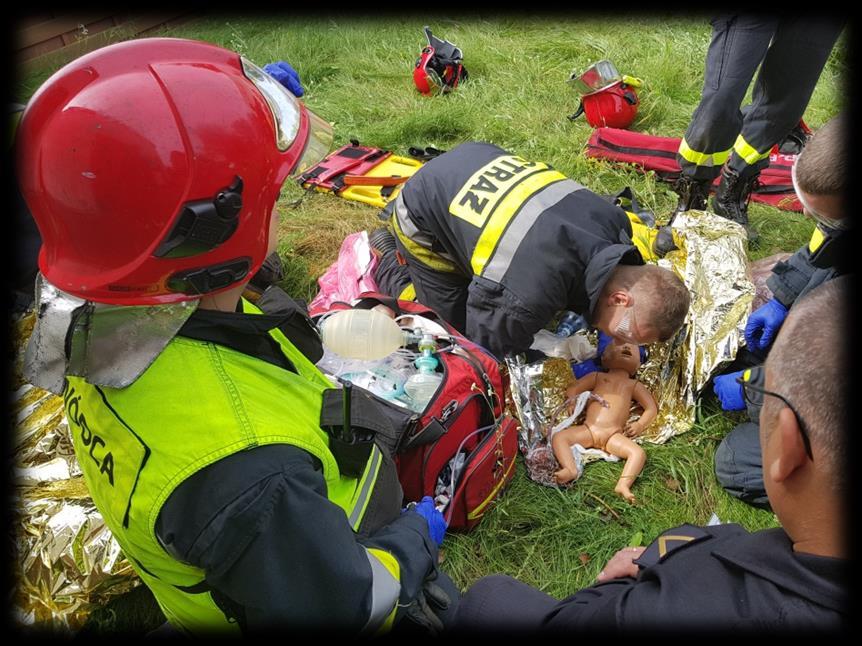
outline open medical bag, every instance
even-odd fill
[[[397,316],[412,314],[428,319],[445,328],[449,339],[441,342],[438,358],[443,377],[436,392],[422,412],[416,414],[416,423],[401,439],[396,451],[395,460],[405,502],[416,501],[427,495],[432,497],[446,519],[450,530],[468,530],[475,526],[513,477],[515,470],[518,422],[504,411],[504,378],[496,358],[464,337],[426,306],[410,301],[399,300],[377,293],[364,293],[353,306],[335,302],[329,311],[354,308],[369,309],[381,304],[393,310]]]

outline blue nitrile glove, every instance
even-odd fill
[[[278,61],[264,66],[264,71],[268,73],[292,93],[297,97],[303,96],[304,92],[298,73],[285,61]]]
[[[436,509],[433,499],[429,496],[425,496],[418,502],[412,502],[407,505],[404,511],[414,511],[427,520],[430,537],[438,546],[442,545],[443,539],[447,528],[447,524],[441,512]]]
[[[736,382],[737,377],[741,377],[744,371],[739,371],[717,376],[714,380],[713,389],[720,401],[723,410],[728,411],[744,410],[746,407],[742,385]]]
[[[584,375],[601,370],[594,359],[588,359],[572,365],[573,373],[576,379],[581,379]]]
[[[751,314],[746,325],[744,334],[748,348],[762,351],[769,347],[787,316],[789,310],[781,303],[774,298],[765,303]]]

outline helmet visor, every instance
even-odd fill
[[[240,57],[245,75],[254,84],[264,97],[272,113],[275,123],[277,148],[282,152],[287,151],[295,139],[300,127],[300,105],[296,97],[271,76],[246,58]]]
[[[612,62],[608,60],[601,60],[591,65],[587,70],[580,74],[575,71],[570,76],[569,83],[573,85],[577,91],[583,95],[587,95],[603,89],[621,80],[622,76]]]
[[[331,149],[333,141],[333,129],[331,125],[306,108],[309,124],[309,131],[307,143],[301,157],[292,172],[293,177],[307,170],[322,160]]]

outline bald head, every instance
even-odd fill
[[[850,367],[848,356],[849,331],[846,320],[852,296],[849,276],[831,280],[818,287],[794,304],[768,356],[766,364],[768,388],[786,397],[794,406],[808,428],[812,449],[823,472],[828,474],[837,492],[845,491],[848,476],[842,462],[847,450],[846,428],[847,416],[846,376]],[[775,401],[765,405],[776,406]]]

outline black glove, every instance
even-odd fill
[[[434,635],[440,634],[446,628],[437,613],[449,608],[451,600],[446,591],[434,582],[438,575],[435,567],[431,574],[424,580],[422,588],[414,601],[406,607],[405,614],[412,622],[429,634]]]

